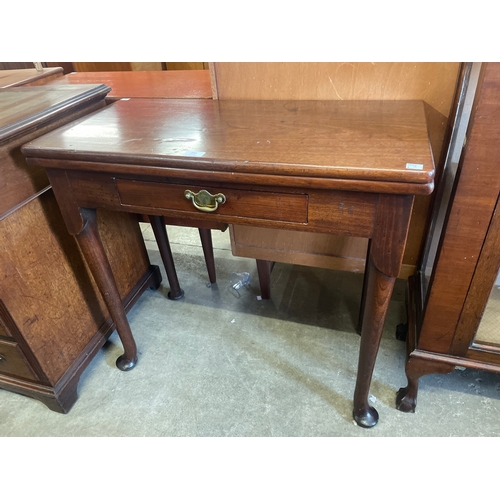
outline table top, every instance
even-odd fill
[[[175,100],[141,100],[119,101],[106,108],[35,140],[23,147],[24,154],[32,157],[131,165],[150,166],[170,168],[194,168],[202,171],[289,176],[293,177],[379,181],[386,183],[419,185],[418,192],[431,192],[433,187],[434,167],[428,137],[423,103],[419,101],[219,101],[192,99]]]
[[[0,142],[20,133],[43,123],[91,99],[100,97],[104,98],[109,89],[103,85],[64,85],[60,86],[49,86],[19,87],[0,89]]]
[[[58,78],[49,84],[59,84],[63,83],[74,84],[95,84],[99,83],[109,86],[111,90],[107,97],[108,100],[116,100],[124,98],[189,98],[212,99],[212,91],[209,70],[173,70],[171,71],[122,71],[100,72],[74,72]]]
[[[53,68],[43,68],[40,72],[34,68],[30,69],[0,70],[0,88],[6,88],[22,86],[35,81],[60,74],[62,76],[63,72],[63,68],[59,67]]]

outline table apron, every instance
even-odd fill
[[[110,175],[69,171],[66,175],[67,185],[63,193],[65,197],[71,196],[79,208],[102,208],[151,215],[161,215],[185,220],[218,222],[230,224],[246,225],[363,237],[370,238],[373,233],[378,194],[331,190],[304,189],[263,186],[253,186],[224,183],[211,184],[186,178],[183,183],[163,181],[136,180]],[[212,194],[223,193],[227,200],[213,212],[207,213],[198,210],[184,194],[187,189],[197,193],[204,188]],[[60,171],[47,170],[51,181],[60,176]]]

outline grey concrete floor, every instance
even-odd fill
[[[152,263],[160,265],[164,280],[159,290],[145,292],[128,316],[139,350],[139,362],[131,372],[120,372],[114,362],[122,351],[116,332],[93,360],[80,380],[78,400],[69,413],[64,415],[50,411],[39,401],[0,390],[0,436],[75,436],[88,437],[115,436],[179,437],[188,436],[331,437],[500,436],[500,376],[468,369],[444,375],[427,375],[421,379],[416,414],[406,414],[395,410],[395,392],[406,384],[404,369],[405,344],[395,338],[396,325],[405,321],[404,282],[398,281],[393,295],[371,387],[371,399],[380,414],[380,422],[373,429],[361,429],[354,424],[351,415],[359,342],[355,329],[362,283],[361,275],[277,263],[272,274],[272,300],[260,300],[255,261],[231,256],[228,232],[213,232],[218,283],[210,288],[197,229],[168,227],[168,231],[180,281],[186,296],[178,301],[167,300],[168,284],[150,226],[143,225],[144,235]],[[243,271],[250,272],[252,283],[237,294],[229,285],[230,273]]]

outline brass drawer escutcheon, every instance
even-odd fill
[[[189,190],[185,190],[184,194],[187,199],[192,201],[193,205],[199,210],[205,212],[213,212],[218,209],[219,204],[223,204],[226,202],[226,198],[224,194],[220,193],[213,195],[206,190],[202,190],[197,193],[195,193]]]

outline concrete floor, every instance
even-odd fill
[[[180,281],[186,296],[180,301],[168,301],[166,278],[158,291],[147,290],[128,315],[139,350],[139,362],[132,371],[123,373],[115,367],[115,361],[122,351],[116,332],[87,368],[79,383],[79,399],[67,416],[53,412],[36,400],[0,390],[0,436],[171,436],[290,436],[330,437],[341,436],[500,436],[500,376],[468,369],[444,375],[429,375],[421,378],[417,413],[407,414],[395,410],[395,393],[407,383],[404,371],[405,344],[395,338],[396,325],[405,321],[404,283],[397,281],[373,377],[371,398],[380,415],[379,425],[371,429],[358,428],[351,419],[352,401],[357,365],[359,338],[355,331],[362,281],[362,275],[280,264],[273,269],[272,300],[257,300],[260,293],[254,260],[232,257],[228,233],[213,232],[218,284],[210,287],[196,230],[169,227],[168,231]],[[230,273],[243,271],[251,273],[252,284],[237,294],[228,286]],[[160,265],[165,276],[157,248],[149,226],[144,225],[144,235],[152,263]]]

